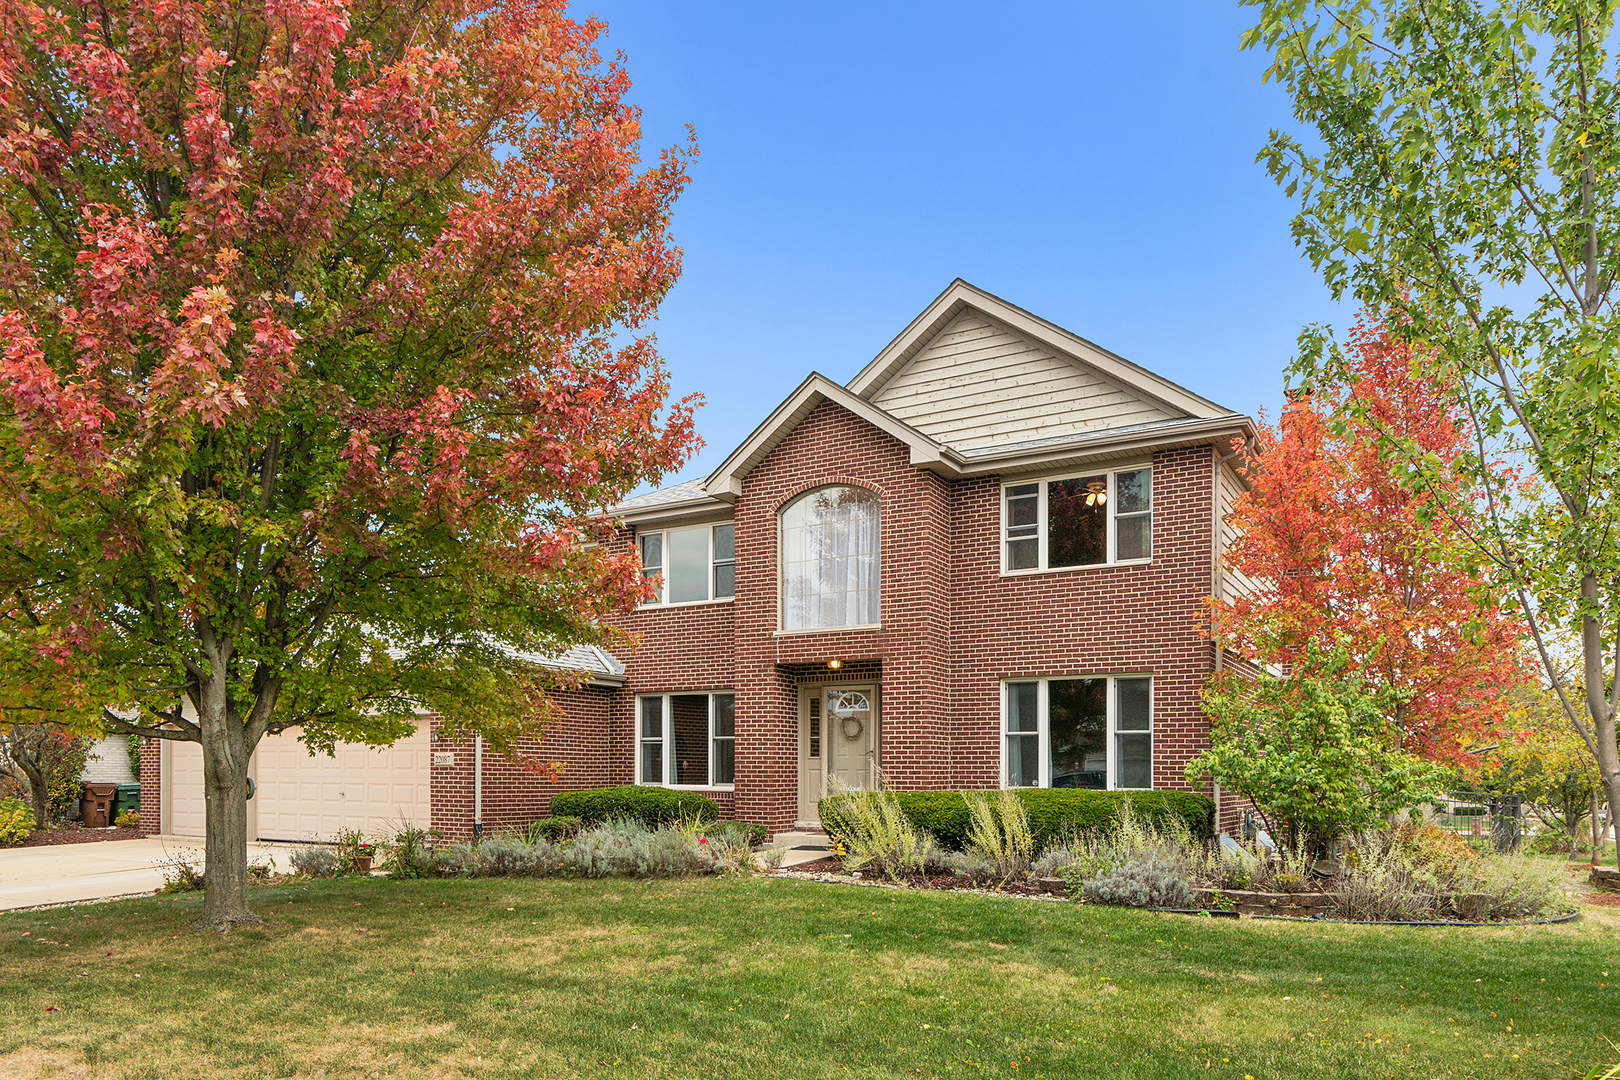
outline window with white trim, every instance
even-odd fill
[[[1003,572],[1044,570],[1146,560],[1152,556],[1152,469],[1145,467],[1126,470],[1003,484]]]
[[[731,523],[639,533],[638,539],[644,579],[653,580],[657,594],[648,604],[680,604],[730,598],[735,594],[735,526]]]
[[[735,776],[735,696],[730,692],[653,695],[637,697],[637,784],[680,787],[732,786]]]
[[[881,507],[879,495],[859,487],[831,486],[811,491],[781,511],[781,626],[785,632],[878,624],[880,608]]]
[[[1006,681],[1003,685],[1003,779],[1007,787],[1061,787],[1117,790],[1152,788],[1152,679],[1143,675]]]

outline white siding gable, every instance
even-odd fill
[[[874,404],[940,443],[960,451],[1178,418],[1185,415],[1024,337],[972,309],[959,315],[871,397]]]
[[[1234,503],[1242,490],[1242,484],[1228,465],[1220,467],[1219,506],[1218,558],[1221,564],[1221,579],[1220,598],[1227,600],[1242,596],[1251,596],[1258,590],[1255,582],[1237,570],[1226,565],[1227,553],[1239,534],[1228,518]]]

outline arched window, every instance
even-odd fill
[[[878,624],[879,620],[880,534],[880,501],[877,495],[861,488],[834,486],[811,491],[786,507],[781,514],[782,627],[789,631]]]

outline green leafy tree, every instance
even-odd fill
[[[562,0],[230,0],[0,1],[0,460],[0,663],[11,713],[202,745],[208,885],[200,928],[257,921],[246,904],[246,775],[261,738],[297,728],[314,751],[345,741],[384,745],[410,732],[425,709],[502,747],[546,723],[548,673],[533,659],[575,642],[614,643],[606,616],[644,597],[636,558],[606,546],[601,509],[684,462],[695,445],[690,401],[669,405],[667,376],[645,328],[681,269],[667,226],[689,156],[678,148],[644,164],[625,71],[597,54],[601,23],[568,20]]]
[[[79,779],[89,755],[91,740],[71,733],[59,725],[48,723],[14,723],[0,728],[0,773],[24,783],[28,789],[37,828],[47,828],[52,820],[68,811],[82,794],[82,785]]]
[[[1620,101],[1610,44],[1614,10],[1609,0],[1544,0],[1490,4],[1474,0],[1245,0],[1260,16],[1244,43],[1272,54],[1268,77],[1282,84],[1303,132],[1273,132],[1260,160],[1301,206],[1292,233],[1337,298],[1349,294],[1384,317],[1391,333],[1423,346],[1413,352],[1414,372],[1453,399],[1469,420],[1474,450],[1458,462],[1442,462],[1396,432],[1386,432],[1386,453],[1443,513],[1452,469],[1471,471],[1483,505],[1453,509],[1456,521],[1482,519],[1471,535],[1521,607],[1562,710],[1600,773],[1612,811],[1620,811],[1620,754],[1617,750],[1620,648],[1620,322],[1615,316],[1620,270]],[[1304,382],[1341,375],[1346,361],[1327,330],[1307,329],[1294,373]],[[1569,646],[1582,658],[1578,692],[1557,681],[1558,653]],[[1522,464],[1521,477],[1497,477],[1488,466],[1495,457]]]
[[[1546,826],[1562,832],[1572,853],[1577,845],[1582,821],[1590,817],[1594,794],[1601,786],[1597,767],[1579,736],[1569,723],[1555,690],[1538,687],[1518,690],[1508,704],[1506,723],[1517,735],[1504,740],[1491,757],[1485,775],[1485,787],[1523,796],[1527,809]]]
[[[1401,751],[1388,693],[1372,693],[1360,677],[1349,673],[1349,661],[1342,651],[1330,657],[1314,652],[1300,670],[1283,679],[1261,672],[1255,680],[1228,673],[1214,680],[1203,693],[1204,707],[1211,720],[1210,748],[1186,765],[1187,780],[1197,785],[1211,778],[1223,788],[1251,799],[1273,833],[1291,846],[1301,845],[1318,854],[1340,835],[1383,822],[1394,813],[1443,796],[1450,770]]]

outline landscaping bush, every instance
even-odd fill
[[[329,878],[335,875],[338,869],[338,858],[331,848],[324,846],[307,846],[294,849],[289,856],[290,866],[296,874],[312,877]]]
[[[121,828],[135,828],[139,826],[139,812],[134,810],[124,810],[117,815],[114,822],[115,826]]]
[[[1135,907],[1189,909],[1194,905],[1195,895],[1185,876],[1185,869],[1164,855],[1151,853],[1100,876],[1078,883],[1086,900],[1099,903]]]
[[[934,842],[928,831],[913,824],[901,808],[896,794],[887,792],[856,791],[837,796],[841,819],[838,837],[846,852],[843,859],[844,868],[851,872],[875,871],[896,880],[922,871]]]
[[[1003,882],[1027,876],[1034,856],[1034,844],[1028,813],[1024,803],[1013,790],[1002,790],[994,801],[977,792],[967,795],[971,823],[967,838],[966,851],[994,865],[998,876]]]
[[[718,819],[718,805],[712,800],[692,792],[633,785],[560,793],[552,797],[549,809],[554,817],[572,816],[589,825],[617,818],[633,819],[651,827],[683,820],[712,821]]]
[[[531,822],[523,831],[524,843],[533,844],[541,840],[548,840],[554,843],[559,843],[573,838],[584,824],[581,818],[569,815],[558,816],[554,815]]]
[[[1175,791],[1118,792],[1083,789],[1026,789],[1016,791],[1028,814],[1035,850],[1041,851],[1066,836],[1112,827],[1125,804],[1143,824],[1165,830],[1178,821],[1195,840],[1206,841],[1214,836],[1214,808],[1212,799],[1196,793]],[[955,849],[965,848],[972,823],[965,793],[952,791],[894,793],[901,811],[914,826],[930,831],[942,845]],[[842,807],[854,793],[830,796],[820,801],[819,810],[823,827],[834,837],[846,836],[850,825]]]
[[[576,836],[568,854],[572,867],[584,877],[620,876],[669,877],[708,872],[714,868],[713,862],[693,839],[678,828],[654,828],[633,819],[616,818],[585,828]]]
[[[13,846],[23,843],[32,832],[35,822],[34,814],[27,804],[16,798],[7,798],[0,801],[0,846]]]
[[[761,845],[769,838],[769,831],[766,827],[754,823],[728,820],[715,822],[703,827],[703,833],[711,838],[721,839],[729,844],[751,848]]]

